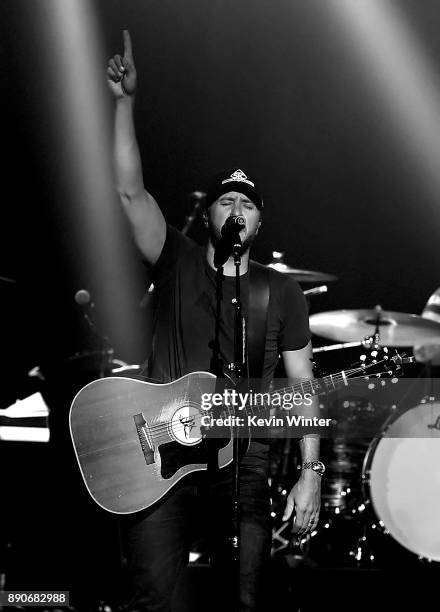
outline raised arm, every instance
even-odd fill
[[[114,157],[116,177],[116,187],[123,207],[131,224],[136,243],[146,261],[152,265],[156,262],[162,250],[166,234],[166,224],[162,213],[154,197],[146,191],[143,180],[141,160],[134,125],[133,113],[137,79],[130,36],[128,31],[124,30],[123,34],[124,44],[124,56],[116,55],[108,61],[107,73],[109,86],[115,100],[114,149]]]

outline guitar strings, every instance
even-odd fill
[[[148,425],[148,431],[156,434],[164,433],[168,431],[170,427],[175,431],[184,430],[187,424],[182,423],[180,419],[171,419],[171,420],[155,425]],[[313,379],[302,383],[298,383],[292,386],[282,388],[275,391],[278,393],[286,392],[288,390],[293,390],[297,387],[305,385],[310,385],[311,389],[314,390],[314,388],[319,390],[319,386],[318,379]],[[330,375],[323,377],[323,380],[330,379],[332,385],[334,380],[340,382],[344,380],[344,374],[338,374],[336,375]],[[364,372],[364,369],[359,368],[344,371],[345,377],[349,378],[352,374]],[[201,420],[204,415],[198,413],[193,415],[194,419],[193,423],[197,423],[197,418]],[[381,363],[380,361],[373,365],[377,365]],[[262,408],[264,404],[257,406]],[[312,385],[316,382],[315,387]]]
[[[161,430],[165,432],[171,426],[175,423],[176,425],[172,430],[179,429],[185,430],[184,429],[186,425],[182,423],[180,419],[171,419],[171,420],[155,425],[151,425],[148,427],[149,431],[153,431],[155,433]],[[345,371],[345,375],[349,377],[356,373],[359,373],[365,371],[361,368],[354,369]],[[335,379],[339,382],[344,380],[344,376],[340,374],[334,376],[330,375],[322,378],[328,378]],[[299,384],[277,390],[278,393],[289,390],[294,390]],[[205,416],[199,413],[194,415],[194,419],[199,417],[201,421],[201,417]],[[302,385],[307,383],[299,383]],[[264,405],[260,405],[261,407]],[[332,382],[333,385],[333,379]]]

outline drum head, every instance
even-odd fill
[[[440,402],[419,405],[407,411],[393,422],[387,431],[387,435],[392,436],[381,439],[374,450],[370,468],[370,492],[374,509],[388,531],[399,543],[417,555],[440,562]]]

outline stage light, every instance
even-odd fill
[[[403,155],[411,173],[437,209],[440,196],[440,124],[438,120],[440,109],[440,82],[438,73],[413,26],[397,3],[380,0],[337,0],[333,2],[324,2],[318,6],[325,12],[323,19],[332,19],[339,29],[339,34],[349,46],[349,60],[357,70],[358,84],[366,82],[371,100],[380,106],[380,111],[383,115],[382,128],[388,131],[398,156]]]
[[[38,40],[46,70],[38,76],[47,96],[47,113],[52,135],[51,154],[56,161],[57,177],[64,195],[56,213],[62,220],[61,227],[68,233],[65,238],[66,250],[69,254],[72,270],[77,279],[87,279],[93,289],[95,301],[104,332],[113,344],[116,339],[130,338],[139,343],[139,330],[135,331],[135,313],[132,306],[140,300],[133,297],[133,292],[140,279],[136,277],[136,259],[133,255],[132,244],[116,193],[113,169],[112,104],[106,81],[107,59],[104,52],[102,39],[93,4],[86,0],[37,0],[26,8],[38,33]]]

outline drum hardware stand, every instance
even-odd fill
[[[380,334],[379,329],[381,321],[381,315],[383,310],[381,306],[380,305],[376,305],[374,310],[376,315],[375,322],[375,331],[372,338],[375,345],[379,345],[380,341]]]
[[[355,541],[354,546],[348,552],[348,558],[358,567],[366,567],[372,565],[376,559],[368,541],[368,532],[369,524],[365,513],[368,504],[355,498],[351,504],[347,504],[339,514],[356,521],[361,532]],[[376,306],[375,332],[370,336],[365,336],[361,342],[355,343],[345,343],[354,346],[361,346],[371,351],[372,356],[375,357],[375,353],[380,349],[380,331],[379,333],[381,306]],[[363,492],[364,486],[364,471],[363,468],[359,477],[361,481],[361,489]],[[365,361],[367,355],[361,355],[361,361]],[[362,494],[363,500],[367,499]]]
[[[355,562],[357,566],[361,566],[370,565],[374,563],[375,557],[368,543],[367,534],[367,526],[364,522],[362,535],[357,540],[353,549],[349,551],[349,555]]]
[[[306,290],[304,290],[303,293],[306,296],[310,296],[317,295],[328,292],[328,286],[326,285],[322,285]]]
[[[343,343],[339,343],[325,346],[317,347],[313,348],[313,353],[325,352],[330,351],[336,350],[361,346],[363,345],[363,342],[347,342]]]
[[[370,348],[373,343],[379,344],[379,335],[377,332],[377,341],[375,341],[373,337],[367,336],[361,341],[345,342],[313,348],[313,353],[325,352],[342,349],[348,348],[359,347]]]
[[[305,562],[309,555],[311,539],[317,534],[317,530],[300,538],[292,533],[292,525],[290,521],[284,521],[277,529],[272,531],[272,538],[271,557],[284,557],[290,567],[296,567]]]
[[[432,374],[433,365],[432,367],[432,360],[427,361],[424,369],[423,374],[425,374],[425,378],[428,382],[426,384],[426,393],[422,398],[420,402],[422,404],[431,403],[436,401],[436,390],[434,386],[434,380]]]

